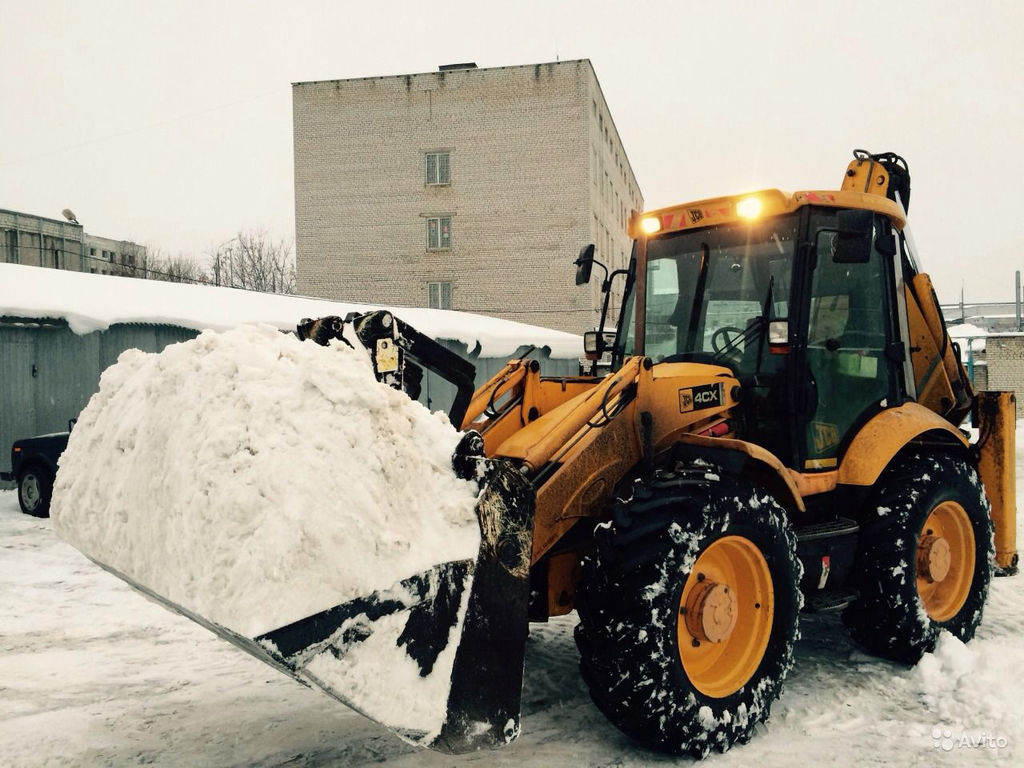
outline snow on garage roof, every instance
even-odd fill
[[[246,323],[264,323],[292,331],[301,319],[376,309],[392,309],[399,318],[430,337],[464,342],[471,351],[480,343],[482,357],[506,357],[523,345],[549,347],[551,358],[577,358],[582,352],[582,339],[576,335],[515,322],[456,311],[355,304],[210,286],[169,283],[125,277],[106,276],[12,264],[0,264],[0,317],[65,319],[74,333],[81,334],[104,329],[115,323],[141,323],[174,325],[199,330],[223,331]]]
[[[991,335],[989,331],[981,327],[967,323],[960,323],[958,324],[952,324],[947,326],[949,336],[955,340],[970,340],[970,349],[976,352],[981,352],[986,350],[986,338]]]

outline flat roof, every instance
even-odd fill
[[[0,214],[8,214],[17,217],[22,217],[36,219],[42,221],[75,227],[84,229],[83,225],[79,223],[70,221],[66,219],[56,219],[35,214],[5,209],[0,208]]]
[[[437,76],[446,75],[451,72],[470,73],[484,73],[504,70],[527,69],[546,66],[560,66],[572,64],[585,63],[593,70],[593,66],[589,59],[576,59],[564,61],[545,62],[530,64],[489,67],[470,67],[451,70],[434,70],[422,72],[348,78],[341,78],[292,82],[292,87],[299,86],[346,82],[375,81],[432,75]]]

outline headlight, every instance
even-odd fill
[[[754,219],[761,215],[763,204],[760,198],[754,197],[750,197],[739,201],[736,205],[736,211],[738,216],[747,219]]]

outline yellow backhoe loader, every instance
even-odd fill
[[[604,269],[605,313],[614,281],[623,281],[624,302],[614,329],[602,327],[584,337],[590,360],[611,355],[610,374],[546,379],[532,359],[512,360],[485,385],[472,392],[472,368],[387,312],[303,322],[298,335],[323,343],[350,333],[368,348],[379,380],[416,395],[422,365],[449,377],[460,390],[449,416],[465,434],[452,462],[458,474],[482,483],[477,508],[483,543],[477,560],[444,563],[389,590],[348,603],[252,639],[192,616],[266,662],[360,709],[360,695],[307,672],[316,657],[345,658],[386,616],[404,616],[400,643],[428,675],[438,654],[456,642],[444,728],[424,741],[433,748],[458,752],[507,743],[517,735],[527,624],[577,610],[581,670],[596,705],[625,733],[654,749],[700,756],[747,740],[769,711],[791,667],[800,611],[840,611],[855,640],[871,653],[912,665],[933,647],[942,629],[967,642],[976,632],[993,572],[1015,572],[1014,397],[1011,392],[974,392],[905,228],[910,184],[906,163],[899,156],[856,151],[838,190],[785,193],[774,189],[689,203],[632,217],[634,248],[628,268],[609,272],[586,246],[576,260],[578,285],[589,282],[594,264]],[[964,426],[969,416],[978,432],[973,442]]]

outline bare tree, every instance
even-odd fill
[[[217,284],[263,292],[291,294],[295,292],[295,264],[290,244],[281,239],[276,241],[264,230],[243,230],[217,250],[213,264],[214,280]]]
[[[160,251],[156,251],[148,257],[146,277],[160,281],[180,283],[205,283],[209,282],[209,276],[199,264],[190,256],[180,253],[176,256],[164,255]]]

